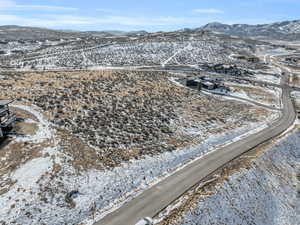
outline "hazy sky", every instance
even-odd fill
[[[207,23],[216,21],[224,23],[248,23],[252,24],[273,22],[278,21],[300,19],[300,0],[225,0],[221,1],[213,0],[114,0],[46,0],[41,1],[33,0],[0,0],[0,25],[23,25],[63,29],[86,30],[144,30],[151,31],[180,29],[186,27],[198,27]]]

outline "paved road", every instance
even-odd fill
[[[294,122],[296,118],[295,111],[290,96],[290,87],[288,86],[289,74],[287,70],[282,67],[282,69],[286,72],[286,76],[281,79],[283,110],[282,115],[280,119],[270,124],[269,127],[257,133],[246,138],[221,148],[188,165],[154,186],[144,192],[133,200],[128,202],[118,209],[105,217],[100,221],[95,223],[94,225],[135,225],[141,218],[148,217],[152,217],[171,204],[175,200],[179,198],[183,194],[197,184],[207,176],[219,168],[233,159],[261,144],[281,134],[289,128]]]

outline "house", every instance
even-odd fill
[[[185,86],[189,87],[193,87],[196,88],[198,86],[199,82],[200,81],[192,79],[189,79],[185,80]]]
[[[209,90],[213,90],[213,89],[217,88],[217,85],[215,83],[208,81],[206,81],[202,83],[202,87]]]
[[[213,90],[217,88],[219,86],[217,81],[209,80],[202,77],[198,78],[200,79],[186,79],[185,82],[185,86],[192,88],[194,88],[200,90],[202,89]]]
[[[0,138],[2,138],[7,131],[11,129],[16,120],[16,116],[12,113],[10,112],[9,108],[9,104],[10,104],[14,101],[10,100],[0,100]]]

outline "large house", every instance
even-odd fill
[[[14,101],[10,100],[0,100],[0,138],[2,138],[7,131],[11,129],[16,120],[16,116],[12,113],[10,112],[9,108],[9,104],[10,104]]]

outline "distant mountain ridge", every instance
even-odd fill
[[[207,30],[217,32],[244,37],[262,37],[280,39],[291,39],[300,40],[300,20],[295,20],[293,21],[287,21],[268,24],[251,25],[245,24],[237,24],[229,25],[216,22],[208,24],[199,28],[193,29],[198,31],[201,30]]]
[[[112,36],[141,36],[146,35],[149,33],[143,30],[139,31],[132,31],[126,32],[128,31],[111,30],[105,30],[103,31],[89,31],[81,32],[79,33],[85,34],[89,34],[93,36],[98,36],[105,37]]]
[[[273,39],[282,40],[300,40],[300,20],[296,20],[292,21],[287,21],[268,24],[251,25],[245,24],[236,24],[230,25],[217,22],[211,23],[195,29],[186,28],[178,31],[178,32],[189,31],[193,32],[198,31],[210,31],[247,38]],[[55,30],[44,28],[27,27],[12,25],[7,25],[5,26],[0,26],[0,40],[34,40],[57,39],[65,39],[83,37],[91,36],[102,37],[139,36],[143,36],[149,34],[149,33],[143,30],[139,31],[125,32],[127,31],[85,31],[63,30]]]
[[[11,25],[6,25],[4,26],[0,26],[0,40],[38,40],[57,39],[61,39],[76,38],[82,36],[78,33],[69,31],[63,31],[55,30],[44,28],[30,27]]]
[[[121,31],[85,31],[63,30],[56,30],[44,28],[30,27],[25,26],[9,25],[0,26],[0,40],[34,40],[57,39],[62,39],[77,38],[91,36],[103,37],[130,36],[142,36],[148,34],[147,32],[142,30],[140,31],[133,31],[129,32]]]

